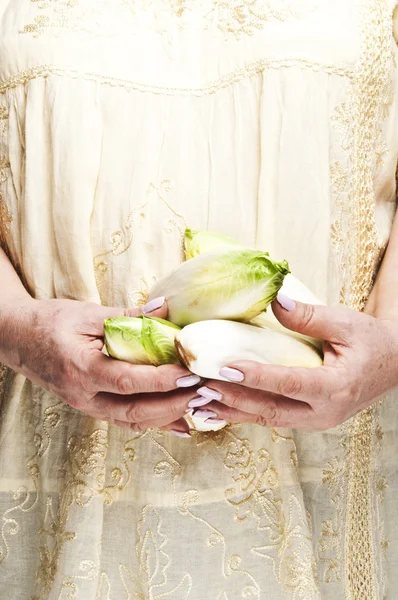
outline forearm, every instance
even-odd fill
[[[0,247],[0,363],[11,365],[16,359],[17,349],[17,345],[13,340],[18,338],[18,331],[26,321],[27,309],[32,299],[22,283],[10,261],[2,249]]]
[[[377,278],[366,307],[365,312],[379,318],[398,321],[398,212],[395,217],[388,246],[378,273]]]
[[[8,304],[20,299],[29,299],[30,297],[23,285],[15,270],[7,256],[0,247],[0,312],[2,305]]]

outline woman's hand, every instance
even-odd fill
[[[243,362],[227,365],[221,370],[221,374],[235,384],[213,381],[209,382],[204,393],[213,401],[204,408],[214,412],[211,416],[231,422],[257,423],[269,427],[283,427],[314,430],[324,430],[337,426],[367,407],[398,385],[398,322],[379,319],[343,307],[333,308],[295,303],[289,299],[281,297],[273,306],[274,313],[284,326],[297,332],[326,340],[323,366],[312,369],[264,365],[252,362]]]
[[[173,365],[157,367],[133,365],[107,357],[103,352],[104,319],[122,315],[135,316],[141,313],[137,310],[108,308],[96,304],[67,300],[33,300],[29,297],[0,314],[0,360],[12,368],[59,397],[72,407],[94,418],[107,421],[136,430],[158,427],[174,430],[177,435],[188,436],[188,427],[183,417],[189,401],[197,395],[191,388],[199,382],[199,377],[191,375],[185,368]],[[152,301],[148,309],[154,309],[151,315],[167,317],[167,307],[160,298],[160,302]]]

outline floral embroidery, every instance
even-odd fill
[[[6,510],[3,515],[2,535],[3,547],[0,546],[0,564],[7,559],[9,552],[9,546],[7,540],[7,535],[16,535],[20,530],[20,526],[15,517],[17,512],[27,513],[33,510],[38,502],[40,486],[40,461],[49,449],[54,432],[59,425],[60,419],[58,412],[55,409],[59,407],[60,403],[46,409],[44,413],[44,418],[41,424],[42,433],[36,432],[33,440],[36,450],[34,454],[27,462],[27,469],[33,485],[33,492],[25,485],[20,486],[14,494],[13,498],[18,504]]]
[[[213,0],[210,14],[215,20],[219,29],[224,33],[233,35],[239,38],[243,34],[252,35],[257,31],[263,29],[266,23],[271,20],[276,20],[283,21],[294,18],[298,18],[307,12],[315,9],[314,4],[309,2],[302,1],[296,2],[288,0]]]
[[[250,36],[264,28],[265,24],[272,20],[282,21],[299,18],[316,8],[310,0],[243,0],[154,0],[147,2],[140,0],[116,0],[111,3],[107,0],[102,0],[101,9],[107,9],[110,15],[121,9],[125,6],[129,9],[135,18],[134,25],[142,21],[150,24],[150,28],[161,33],[198,27],[198,23],[205,29],[216,28],[226,35],[231,35],[238,38],[245,34]],[[38,37],[47,29],[52,29],[59,36],[63,31],[80,29],[82,21],[87,22],[94,19],[99,9],[98,5],[94,5],[88,10],[83,10],[81,0],[31,0],[40,13],[34,17],[33,21],[22,28],[20,32]]]
[[[125,222],[122,228],[112,232],[109,239],[110,249],[98,254],[94,258],[94,266],[98,288],[100,288],[102,279],[108,270],[108,263],[111,256],[116,257],[128,251],[133,241],[134,233],[137,229],[141,227],[146,217],[147,211],[151,204],[158,202],[165,207],[167,212],[171,215],[166,220],[163,226],[163,230],[169,234],[176,232],[180,240],[180,258],[182,262],[184,257],[183,244],[183,237],[187,225],[183,216],[175,210],[169,202],[166,196],[173,190],[173,184],[168,180],[162,180],[159,185],[151,184],[147,191],[147,200],[142,204],[135,208],[129,213]],[[134,305],[141,305],[144,303],[149,290],[149,286],[148,281],[144,278],[140,278],[140,290],[129,294],[130,299]]]
[[[279,477],[270,451],[263,448],[254,453],[249,440],[234,437],[226,446],[225,465],[230,470],[235,485],[224,492],[226,499],[234,508],[236,522],[243,522],[253,517],[257,522],[257,528],[267,535],[267,543],[262,546],[253,547],[252,552],[256,555],[272,561],[275,578],[279,584],[292,591],[293,600],[304,598],[308,600],[316,600],[320,597],[316,577],[316,566],[311,547],[311,528],[306,515],[302,516],[303,508],[295,495],[290,494],[287,502],[281,495]],[[295,446],[293,439],[282,435],[274,429],[272,435],[274,443],[285,443],[288,454],[292,454],[291,446]]]
[[[63,31],[71,29],[76,29],[85,14],[80,7],[80,0],[31,0],[32,3],[35,3],[37,8],[41,13],[34,18],[33,22],[24,26],[21,32],[25,34],[30,33],[35,37],[39,37],[46,30],[50,28],[56,31],[58,35]]]
[[[162,597],[169,597],[178,600],[188,600],[192,586],[192,578],[190,574],[186,573],[182,575],[180,580],[174,587],[169,584],[167,572],[171,564],[171,557],[166,553],[167,537],[162,531],[162,522],[160,514],[154,506],[146,505],[142,512],[142,517],[138,524],[138,539],[136,550],[138,569],[134,572],[122,564],[120,568],[120,573],[124,588],[129,598],[135,598],[143,600],[155,600]]]

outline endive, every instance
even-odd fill
[[[186,229],[184,237],[184,246],[185,256],[187,260],[206,251],[223,248],[224,249],[242,247],[230,237],[209,232],[197,230]],[[319,305],[323,304],[308,287],[290,273],[288,273],[285,277],[280,291],[292,299],[301,302],[315,305]],[[284,333],[301,340],[307,341],[321,349],[323,344],[322,340],[307,336],[288,330],[275,318],[271,305],[266,311],[261,313],[253,319],[253,324],[263,327],[267,327],[280,332]]]
[[[221,247],[226,248],[238,248],[243,246],[236,242],[230,237],[206,231],[194,230],[187,228],[184,234],[184,247],[185,259],[188,260],[193,258],[198,255]]]
[[[186,228],[184,235],[184,249],[186,261],[203,253],[218,249],[231,249],[238,250],[246,247],[236,242],[230,237],[210,232],[197,230],[193,230]],[[311,290],[289,272],[285,277],[282,286],[281,291],[294,300],[301,302],[319,305],[323,303],[311,292]]]
[[[248,360],[266,364],[276,364],[285,366],[314,368],[322,365],[322,359],[315,347],[308,343],[282,333],[248,324],[222,320],[210,320],[192,324],[186,327],[176,335],[175,343],[178,355],[182,363],[192,372],[203,378],[223,380],[219,373],[221,368],[237,361]]]
[[[149,293],[149,300],[163,296],[167,299],[170,320],[181,327],[194,322],[211,319],[225,319],[247,321],[261,313],[275,298],[289,269],[286,261],[278,263],[271,260],[267,254],[260,251],[244,248],[231,249],[219,248],[199,255],[184,263],[167,277],[156,283]]]
[[[287,334],[297,339],[309,342],[320,350],[322,350],[323,345],[323,341],[319,339],[301,334],[287,329],[278,321],[274,314],[271,305],[267,310],[253,319],[252,323],[258,326],[272,329],[273,330]],[[316,305],[320,305],[322,304],[318,298],[299,280],[289,273],[285,278],[283,285],[280,291],[282,292],[292,299],[301,302]]]
[[[162,364],[175,364],[179,362],[174,344],[175,336],[181,329],[177,326],[163,319],[141,316],[137,317],[118,317],[105,320],[104,328],[105,345],[109,355],[114,358],[136,364],[146,364],[158,366]]]

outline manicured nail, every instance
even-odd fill
[[[217,418],[217,413],[214,412],[210,410],[197,410],[194,412],[194,416],[200,418],[206,419],[213,418]]]
[[[286,311],[291,312],[295,310],[296,306],[295,302],[290,298],[288,296],[281,292],[279,292],[277,296],[277,300],[278,302]]]
[[[187,388],[198,384],[201,380],[199,376],[195,375],[190,375],[188,376],[182,377],[178,379],[177,378],[176,384],[178,388]]]
[[[222,394],[219,392],[215,390],[211,389],[206,386],[199,388],[197,391],[198,394],[204,398],[206,398],[210,401],[211,400],[216,400],[218,401],[222,399]]]
[[[220,376],[231,382],[240,382],[244,381],[244,374],[240,371],[239,370],[227,367],[222,367],[219,372]]]
[[[191,409],[204,406],[204,405],[208,404],[211,400],[212,399],[205,398],[201,396],[193,399],[189,402],[188,407]]]
[[[209,418],[207,419],[206,419],[205,423],[209,424],[218,425],[225,425],[228,423],[224,420],[215,418]]]
[[[182,438],[191,438],[191,436],[190,434],[186,432],[182,432],[177,430],[170,430],[171,433],[176,436]]]
[[[144,314],[148,314],[156,310],[161,308],[164,305],[165,301],[165,297],[160,297],[153,299],[146,304],[142,307],[142,313]]]

